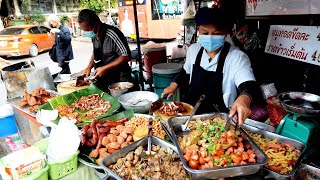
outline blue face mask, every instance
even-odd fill
[[[84,36],[88,37],[92,39],[96,37],[96,34],[92,31],[85,31],[84,34]]]
[[[219,48],[224,45],[225,40],[225,36],[223,35],[199,35],[199,41],[201,45],[205,49],[210,52],[217,50]]]

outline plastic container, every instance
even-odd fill
[[[6,105],[0,105],[0,138],[3,137],[11,135],[18,133],[18,131],[14,118],[14,116],[12,108],[9,104],[4,104]]]
[[[278,126],[280,122],[287,113],[287,111],[281,106],[276,97],[272,96],[272,97],[267,98],[267,109],[269,114],[270,120],[274,125]]]
[[[76,171],[78,167],[78,158],[79,150],[77,150],[77,152],[73,155],[65,158],[65,159],[58,163],[48,163],[49,167],[49,175],[51,179],[59,179],[72,173]],[[35,143],[34,146],[38,147],[39,148],[41,152],[45,153],[48,147],[48,138],[45,138]]]
[[[152,78],[152,71],[151,73],[152,68],[155,64],[164,63],[165,63],[167,59],[166,54],[166,47],[161,47],[163,48],[158,48],[148,49],[148,51],[144,56],[143,60],[145,67],[147,79]]]
[[[161,64],[157,64],[152,67],[153,79],[154,87],[156,95],[157,94],[158,94],[160,98],[162,93],[164,89],[169,86],[178,73],[180,72],[182,68],[182,64],[174,63],[159,63]],[[177,95],[175,95],[175,97],[171,98],[167,101],[171,101],[174,99],[178,99]]]
[[[37,173],[29,175],[28,177],[21,179],[22,180],[48,180],[49,178],[48,172],[49,168],[49,167],[47,164],[46,167]],[[1,178],[4,180],[11,180],[12,178],[11,176],[7,174],[2,174],[6,172],[4,172],[0,175],[4,176]],[[2,164],[0,165],[2,166]],[[4,167],[0,167],[2,168]]]

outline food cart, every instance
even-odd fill
[[[315,26],[300,26],[296,27],[286,26],[271,26],[270,30],[265,34],[266,44],[263,52],[259,51],[254,54],[247,53],[253,58],[253,68],[257,68],[257,81],[265,83],[274,82],[277,86],[279,94],[272,93],[266,96],[270,118],[259,122],[248,118],[240,129],[232,122],[230,128],[225,132],[225,126],[228,114],[215,112],[194,116],[188,125],[189,132],[182,132],[181,125],[185,124],[194,109],[193,105],[180,102],[162,102],[156,111],[151,111],[151,105],[160,98],[156,93],[144,91],[131,92],[131,86],[123,85],[112,86],[113,95],[99,89],[92,83],[80,88],[63,88],[57,93],[55,88],[50,88],[54,81],[51,77],[44,80],[51,86],[36,85],[30,86],[27,81],[19,80],[20,75],[15,77],[19,83],[24,82],[22,92],[8,91],[13,96],[8,100],[13,107],[14,114],[20,135],[29,148],[12,153],[21,152],[16,157],[32,152],[33,157],[38,159],[37,169],[26,166],[27,171],[18,171],[15,167],[19,161],[14,162],[15,157],[8,155],[0,160],[2,179],[13,178],[49,179],[71,178],[78,179],[98,179],[97,174],[104,179],[132,179],[142,177],[160,179],[217,179],[221,178],[232,179],[319,179],[319,161],[316,137],[318,136],[319,98],[315,89],[309,93],[304,93],[314,85],[314,80],[308,79],[305,84],[305,90],[292,88],[296,86],[302,86],[304,81],[297,79],[292,80],[294,85],[290,84],[291,79],[287,77],[288,82],[284,83],[283,79],[277,77],[287,73],[285,69],[296,68],[303,65],[303,71],[302,76],[316,70],[314,66],[318,66],[319,44],[317,39],[314,44],[303,42],[311,47],[301,46],[295,40],[285,41],[276,33],[284,31],[278,28],[293,28],[297,31],[305,28],[309,38],[318,37],[319,31]],[[252,8],[245,19],[238,18],[263,32],[265,26],[270,27],[270,21],[280,16],[265,18],[261,8],[256,8],[263,2],[247,1],[246,5]],[[289,60],[287,53],[277,54],[286,47],[290,51],[293,44],[294,48],[304,48],[306,53],[310,51],[303,62]],[[71,132],[66,132],[65,142],[55,142],[53,135],[57,138],[58,130],[66,126],[71,129],[76,129],[74,141],[71,137]],[[51,157],[69,149],[69,145],[75,149],[68,151],[69,155],[57,161],[49,161]],[[273,59],[272,65],[266,66],[261,69],[262,65],[254,62],[257,58],[263,61],[263,65],[268,64]],[[145,157],[140,154],[147,152],[149,142],[151,150],[156,154],[151,154]],[[59,144],[59,152],[52,154],[52,150],[55,143]],[[45,132],[43,126],[48,126],[55,130],[50,134]],[[279,119],[277,111],[280,107],[285,112]],[[270,70],[265,67],[274,67],[270,76],[261,76],[261,73],[270,74]],[[283,60],[286,64],[286,68],[281,67],[281,73],[277,71],[279,64],[283,66]],[[252,13],[256,9],[260,10],[258,16],[253,17]],[[304,58],[303,53],[293,58]],[[318,2],[310,1],[312,8]],[[71,86],[76,82],[72,81],[66,84]],[[320,13],[312,9],[312,14]],[[47,154],[48,158],[43,158],[42,154]],[[277,43],[281,43],[281,47],[277,48]],[[30,74],[23,77],[35,77]],[[312,65],[305,66],[305,61]],[[298,77],[298,72],[291,76]],[[30,162],[35,163],[34,159]]]

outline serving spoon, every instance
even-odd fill
[[[206,97],[204,93],[203,95],[201,95],[195,106],[186,122],[186,123],[176,127],[178,129],[174,131],[178,134],[176,135],[179,136],[183,135],[187,132],[191,130],[188,127],[188,125],[190,121],[198,109],[201,104],[205,98]]]
[[[154,119],[150,118],[149,117],[148,128],[148,144],[147,151],[143,151],[141,154],[141,158],[145,160],[146,160],[151,157],[153,157],[157,154],[155,153],[157,152],[151,151],[151,145],[152,129],[152,120]]]

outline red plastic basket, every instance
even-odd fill
[[[283,118],[287,113],[286,109],[285,111],[284,109],[281,105],[277,103],[273,103],[272,99],[276,97],[269,97],[267,100],[267,109],[269,114],[270,120],[274,125],[278,125]]]

